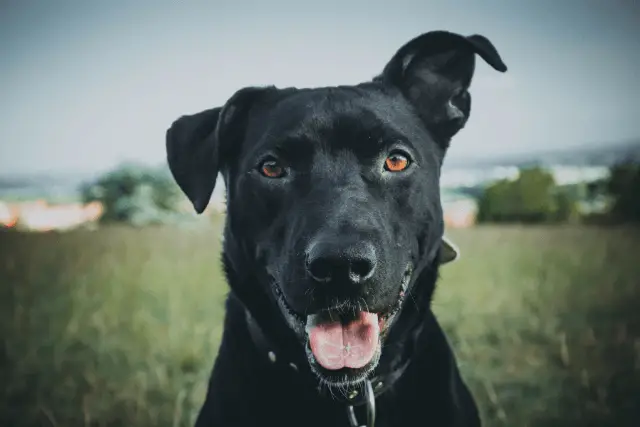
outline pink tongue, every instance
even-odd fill
[[[361,368],[371,361],[377,349],[379,333],[380,332],[377,313],[360,312],[357,319],[344,326],[339,321],[314,325],[308,325],[314,320],[310,317],[307,322],[311,350],[317,362],[326,369],[337,370],[345,367],[352,368]]]

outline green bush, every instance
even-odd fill
[[[607,183],[607,189],[614,200],[611,212],[611,216],[618,221],[625,222],[640,222],[640,165],[632,163],[622,163],[611,168],[610,178]]]
[[[124,164],[101,176],[95,181],[84,184],[81,190],[82,199],[86,203],[99,200],[104,206],[104,213],[100,220],[104,223],[126,223],[139,226],[169,222],[176,218],[177,206],[181,197],[180,191],[167,170],[150,168],[134,164]]]
[[[522,169],[519,176],[516,180],[500,180],[487,187],[479,199],[478,222],[513,222],[530,223],[565,222],[576,219],[578,213],[575,200],[567,192],[563,192],[556,184],[552,174],[540,168]]]

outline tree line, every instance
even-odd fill
[[[516,180],[499,180],[487,186],[478,198],[478,207],[477,220],[481,223],[556,223],[579,222],[616,223],[640,222],[640,165],[632,163],[622,163],[611,167],[608,179],[563,186],[558,185],[550,172],[540,167],[522,169]]]
[[[640,164],[624,163],[611,167],[609,178],[599,181],[567,186],[558,185],[549,171],[539,167],[522,169],[516,180],[499,180],[473,192],[478,204],[477,221],[481,223],[530,223],[605,222],[619,223],[630,222],[640,222]],[[82,185],[81,192],[83,202],[100,201],[105,208],[101,222],[118,222],[136,225],[144,225],[179,221],[187,216],[185,210],[179,207],[184,198],[167,168],[150,168],[134,164],[124,164],[93,181]],[[589,206],[606,204],[605,209],[590,211]]]

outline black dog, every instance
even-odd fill
[[[452,351],[430,307],[439,265],[448,260],[439,187],[440,170],[451,138],[466,124],[472,104],[468,90],[474,71],[476,53],[499,72],[507,69],[491,42],[478,34],[469,37],[437,31],[420,35],[401,48],[376,78],[358,85],[309,89],[256,87],[240,89],[224,106],[178,118],[167,132],[168,163],[175,179],[200,214],[207,206],[219,171],[226,182],[227,204],[223,260],[230,289],[221,346],[212,373],[207,396],[196,426],[348,426],[357,423],[381,426],[480,426],[476,403],[460,376]]]

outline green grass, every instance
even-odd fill
[[[0,426],[190,426],[200,406],[219,341],[226,284],[222,276],[219,259],[220,224],[210,229],[118,228],[47,235],[0,233],[0,385]],[[449,233],[464,252],[460,261],[444,268],[434,305],[456,351],[463,371],[479,402],[487,426],[640,426],[640,250],[640,232],[633,229],[483,227]]]

